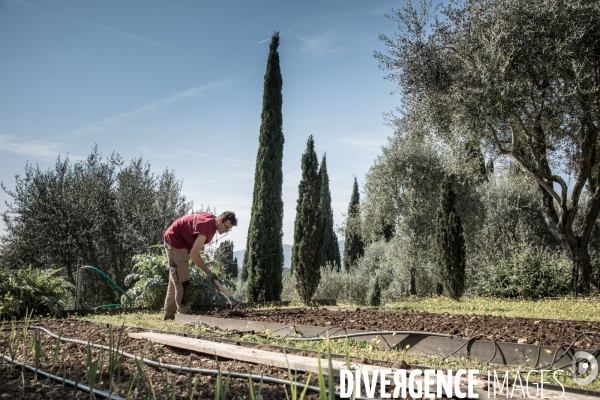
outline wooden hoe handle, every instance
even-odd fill
[[[230,293],[224,286],[220,284],[217,279],[214,279],[214,283],[219,289],[228,299],[231,303],[239,303]]]

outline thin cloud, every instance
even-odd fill
[[[298,38],[302,43],[301,50],[307,53],[316,54],[320,53],[329,52],[333,43],[335,42],[335,36],[330,32],[325,32],[320,34],[316,34],[309,37],[303,36],[298,36]]]
[[[35,140],[17,141],[15,137],[11,135],[0,135],[0,151],[28,156],[45,161],[53,161],[57,157],[61,150],[70,145],[58,142],[52,142],[45,140]]]
[[[96,24],[83,22],[83,23],[100,28],[106,30],[138,40],[154,45],[185,54],[195,56],[194,54],[172,47],[156,42],[148,40],[138,36],[134,35],[105,26]],[[213,60],[206,58],[206,60],[213,61]]]
[[[341,142],[349,145],[353,147],[364,148],[379,148],[386,143],[386,139],[382,137],[381,142],[373,138],[367,139],[352,137],[342,137]]]
[[[324,57],[334,55],[376,39],[376,36],[370,36],[351,42],[341,43],[333,33],[329,32],[326,32],[314,35],[309,37],[301,36],[297,37],[302,43],[300,50],[306,57],[315,58]]]
[[[228,82],[224,81],[215,82],[203,85],[178,93],[136,109],[127,112],[121,113],[101,121],[96,124],[76,130],[68,135],[70,137],[87,135],[102,132],[107,130],[124,120],[151,112],[161,107],[192,98],[206,91],[225,88],[229,86]]]

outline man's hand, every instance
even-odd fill
[[[206,278],[209,282],[214,283],[214,281],[216,278],[216,274],[213,272],[209,272],[211,273],[207,274],[207,278]]]

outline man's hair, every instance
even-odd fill
[[[237,226],[237,219],[235,213],[231,211],[225,211],[218,216],[222,221],[224,223],[227,221],[231,222],[232,226]]]

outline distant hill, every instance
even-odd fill
[[[287,244],[283,244],[284,256],[284,268],[291,268],[292,245]],[[238,267],[241,271],[245,250],[239,250],[234,252],[234,257],[236,257],[238,262]],[[344,240],[337,241],[338,242],[342,259],[343,264],[343,258]]]

